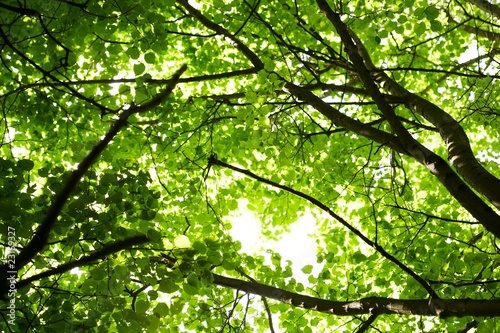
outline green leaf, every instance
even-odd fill
[[[94,268],[90,273],[91,273],[91,277],[95,280],[102,280],[106,275],[106,273],[104,269],[97,267],[98,268]]]
[[[416,35],[420,35],[424,34],[427,28],[424,22],[420,22],[419,24],[414,27],[414,31]]]
[[[313,266],[311,265],[307,265],[302,268],[302,272],[304,272],[306,274],[310,274],[312,272]]]
[[[153,313],[157,314],[160,316],[165,316],[169,314],[169,310],[168,305],[162,302],[163,303],[158,303],[158,305],[153,309]]]
[[[144,58],[147,63],[154,64],[156,60],[156,56],[155,53],[149,52],[144,55]]]
[[[138,76],[142,74],[145,70],[145,65],[141,63],[137,63],[139,64],[134,64],[133,69],[136,76]]]
[[[234,263],[233,263],[229,261],[224,259],[222,262],[222,267],[226,270],[231,271],[229,270],[234,270],[235,268],[235,267]]]
[[[164,279],[160,281],[158,290],[161,292],[167,293],[169,294],[173,293],[179,289],[179,286],[171,281],[167,279]]]
[[[162,238],[162,234],[157,230],[153,229],[149,229],[147,233],[147,235],[148,239],[152,242],[156,242],[160,240]]]
[[[425,9],[425,14],[428,20],[431,21],[437,19],[440,13],[440,11],[434,6],[430,6]]]
[[[184,292],[189,295],[193,295],[193,296],[198,294],[198,288],[189,284],[185,284],[183,287]]]
[[[136,301],[135,306],[135,310],[139,313],[146,313],[150,306],[149,302],[145,301],[147,300],[140,299]]]
[[[204,243],[199,241],[195,241],[192,246],[196,250],[198,254],[202,254],[206,253],[207,249],[207,247]]]
[[[197,288],[199,287],[199,280],[197,275],[193,273],[193,274],[188,275],[188,277],[186,279],[187,283],[191,286]]]
[[[34,166],[34,162],[30,160],[26,159],[22,159],[24,160],[20,160],[17,162],[17,166],[22,169],[28,171],[32,170]]]
[[[156,211],[152,210],[141,210],[140,213],[140,218],[145,221],[149,221],[153,220],[156,216]]]
[[[152,197],[149,197],[146,204],[149,208],[154,209],[158,208],[158,200]]]
[[[128,49],[127,48],[126,54],[132,59],[137,59],[139,58],[141,53],[139,49],[136,47],[132,47]]]
[[[442,24],[440,24],[442,23],[436,20],[434,20],[430,22],[431,26],[431,30],[436,32],[440,32],[443,28]]]

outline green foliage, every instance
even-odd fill
[[[314,1],[192,1],[193,10],[183,1],[48,1],[22,2],[10,0],[0,4],[0,97],[2,136],[0,143],[0,221],[2,228],[2,258],[27,246],[61,193],[68,195],[43,247],[18,273],[20,282],[99,252],[110,244],[145,234],[149,241],[109,253],[56,274],[40,277],[17,290],[15,326],[2,314],[11,331],[56,332],[268,332],[272,315],[275,331],[292,332],[355,331],[368,316],[341,317],[293,307],[287,302],[268,299],[269,309],[257,298],[216,283],[218,275],[259,283],[328,300],[345,301],[375,296],[406,299],[428,299],[425,287],[379,250],[383,249],[425,282],[443,299],[498,299],[499,268],[498,241],[412,154],[390,148],[400,138],[373,100],[335,27]],[[499,177],[498,64],[499,17],[465,1],[447,3],[407,0],[403,1],[343,1],[330,6],[360,39],[378,69],[402,86],[444,109],[466,131],[477,159],[487,172]],[[159,94],[183,63],[189,67],[165,102],[146,112],[134,114],[69,193],[63,190],[80,164],[127,109],[146,104]],[[378,86],[410,136],[445,159],[455,141],[444,142],[436,126],[411,109],[408,102]],[[474,319],[393,315],[378,318],[373,327],[379,332],[458,331]],[[297,220],[305,216],[315,224],[311,237],[317,246],[307,261],[291,250],[304,246],[298,240],[283,252],[272,246],[295,229]],[[259,241],[232,239],[237,215],[255,216],[261,228]],[[290,91],[288,84],[297,85],[320,98],[316,104]],[[480,319],[476,332],[492,332],[500,329],[494,319]],[[382,143],[366,134],[373,129],[395,137]],[[359,131],[338,120],[340,116],[366,124]],[[345,219],[358,235],[326,212],[327,208]],[[15,248],[7,249],[9,230],[15,230]],[[328,114],[316,105],[333,106],[341,116]],[[241,170],[232,169],[213,162],[213,158]],[[482,205],[489,206],[486,196],[480,196]],[[324,207],[304,197],[311,196]]]

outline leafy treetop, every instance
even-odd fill
[[[0,3],[0,90],[2,138],[0,144],[0,219],[4,228],[0,290],[3,304],[0,314],[9,332],[123,332],[229,332],[404,331],[498,331],[498,308],[500,210],[498,90],[500,6],[483,0],[461,0],[440,3],[416,0],[384,1],[189,1],[185,0],[99,1],[50,0],[27,2],[8,0]],[[287,254],[267,251],[246,254],[231,236],[232,216],[242,211],[253,214],[261,221],[263,239],[279,239],[304,214],[315,219],[316,264],[301,268],[308,280],[297,280],[296,262],[282,260]]]

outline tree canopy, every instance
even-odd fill
[[[2,260],[0,270],[1,319],[5,332],[499,332],[500,302],[500,137],[499,102],[500,6],[492,0],[401,1],[250,0],[232,1],[154,0],[64,0],[20,1],[8,0],[0,2],[0,106],[1,110],[0,201]],[[311,237],[317,245],[314,262],[306,263],[268,247],[269,241],[286,236],[304,217],[315,224]],[[235,217],[258,219],[262,236],[256,250],[244,251],[245,240],[234,240]]]

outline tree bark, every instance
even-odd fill
[[[281,289],[265,285],[255,282],[250,282],[214,274],[214,284],[276,300],[293,306],[340,316],[349,316],[367,314],[399,314],[429,316],[437,316],[441,318],[452,317],[479,316],[495,317],[500,316],[500,300],[447,299],[423,299],[419,300],[386,298],[382,297],[372,297],[351,301],[332,301],[291,292]]]

